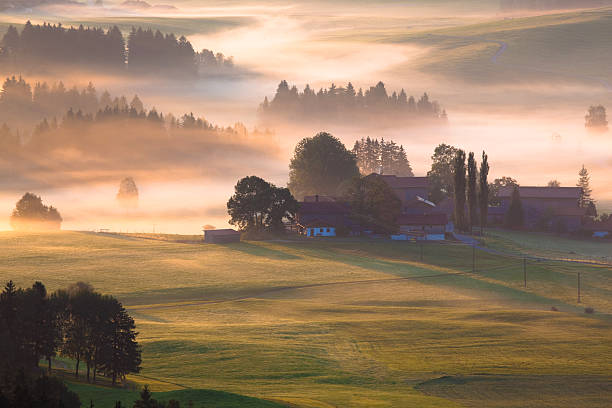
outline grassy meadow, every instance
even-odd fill
[[[605,407],[612,395],[612,318],[612,276],[610,268],[577,264],[528,265],[529,287],[523,288],[522,260],[477,251],[475,272],[472,268],[472,248],[458,245],[418,245],[413,243],[370,240],[294,240],[216,245],[198,244],[194,237],[105,235],[90,233],[25,234],[9,232],[0,234],[0,278],[25,286],[41,279],[51,291],[77,281],[87,281],[100,291],[116,295],[135,317],[143,350],[143,372],[129,378],[135,384],[150,384],[156,398],[190,400],[208,407],[269,406],[326,407]],[[130,404],[137,391],[76,383],[69,384],[86,400],[103,407],[118,399]],[[583,276],[583,300],[579,305],[575,296],[575,273],[580,270]],[[595,307],[596,313],[589,316],[583,312],[585,306]]]

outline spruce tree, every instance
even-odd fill
[[[579,203],[578,203],[581,208],[588,208],[591,203],[594,203],[594,201],[591,197],[592,190],[590,187],[590,176],[587,169],[586,170],[584,164],[579,172],[579,180],[576,186],[582,189],[580,194]]]

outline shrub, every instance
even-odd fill
[[[588,314],[592,314],[596,311],[591,307],[586,307],[585,309],[585,313]]]

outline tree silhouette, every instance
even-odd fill
[[[467,192],[468,214],[468,224],[470,232],[472,232],[473,227],[477,222],[478,213],[477,212],[478,208],[477,195],[477,164],[473,152],[470,152],[468,156],[467,175],[468,173],[467,186]]]
[[[607,130],[608,124],[606,110],[602,104],[597,106],[590,106],[587,114],[585,117],[585,127],[596,130],[604,131]]]
[[[132,177],[126,177],[121,181],[118,192],[116,198],[119,203],[122,207],[129,208],[134,208],[138,206],[139,193],[135,182]]]
[[[237,226],[242,230],[260,232],[264,229],[275,232],[284,232],[283,220],[291,221],[297,212],[298,204],[287,188],[279,188],[256,176],[250,176],[239,180],[235,187],[235,193],[229,200],[227,204],[228,213],[231,217],[229,223]]]
[[[435,148],[434,153],[431,158],[432,160],[431,170],[427,174],[430,185],[429,199],[435,203],[438,203],[446,197],[451,197],[454,191],[453,168],[453,162],[459,150],[455,147],[445,144],[440,144]]]
[[[592,202],[594,205],[594,201],[591,197],[592,190],[590,187],[590,176],[588,171],[583,164],[583,166],[579,172],[579,180],[576,186],[581,188],[580,196],[578,204],[581,208],[588,208]]]
[[[466,183],[465,152],[462,150],[458,150],[454,158],[453,163],[454,196],[454,216],[455,226],[461,231],[467,231],[467,223],[465,217],[466,187]]]
[[[286,80],[282,80],[279,84],[273,99],[266,97],[258,109],[263,120],[310,121],[314,120],[325,121],[343,120],[348,121],[373,121],[380,123],[381,119],[394,122],[399,121],[438,120],[442,118],[446,119],[446,113],[443,114],[438,103],[430,100],[426,92],[417,102],[413,96],[408,98],[406,92],[402,89],[399,94],[395,91],[389,95],[383,82],[379,82],[365,91],[360,88],[357,93],[351,81],[344,87],[338,87],[332,83],[328,89],[320,89],[317,93],[307,84],[301,93],[296,87],[289,85]]]
[[[57,209],[51,206],[46,206],[42,203],[42,199],[38,196],[28,192],[18,201],[14,210],[10,218],[11,227],[16,230],[56,230],[60,228],[62,219]]]
[[[488,161],[488,157],[483,150],[482,159],[480,167],[479,178],[479,190],[478,195],[480,214],[480,221],[481,233],[484,234],[484,229],[487,225],[487,221],[489,202],[490,189],[488,181],[489,166]]]
[[[300,141],[296,147],[290,163],[290,170],[288,186],[294,196],[300,198],[310,194],[334,195],[338,193],[338,187],[345,181],[359,175],[359,170],[356,164],[356,159],[353,153],[347,150],[340,140],[328,133],[322,132],[311,138],[306,138]]]

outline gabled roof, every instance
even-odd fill
[[[204,230],[205,235],[216,236],[240,235],[241,233],[240,232],[232,229],[218,229],[214,230]]]
[[[579,199],[581,192],[581,187],[549,187],[521,186],[519,189],[520,198],[541,198],[564,199]],[[511,197],[514,189],[514,186],[509,186],[500,188],[498,195],[500,197],[506,198]]]
[[[429,181],[427,177],[401,177],[393,175],[380,175],[383,179],[390,187],[395,189],[404,188],[429,188]]]
[[[349,211],[348,205],[344,203],[331,201],[327,201],[323,202],[319,201],[320,202],[303,202],[299,203],[298,215],[315,214],[347,214]]]
[[[322,220],[316,219],[304,224],[303,227],[310,228],[324,227],[331,228],[335,228],[336,226],[328,222]]]
[[[449,222],[446,214],[403,214],[398,217],[398,223],[401,227],[401,225],[445,225]]]

